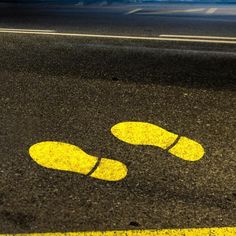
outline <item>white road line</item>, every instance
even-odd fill
[[[175,38],[179,38],[194,39],[208,39],[223,40],[236,40],[236,37],[228,37],[212,36],[204,36],[188,35],[172,35],[162,34],[158,36],[162,37]]]
[[[6,28],[0,28],[0,31],[3,31],[1,30],[6,31],[20,31],[35,32],[52,32],[52,33],[57,31],[53,30],[47,30],[33,29],[20,29]]]
[[[0,30],[0,33],[16,34],[37,35],[41,35],[62,36],[78,37],[83,38],[93,38],[114,39],[123,39],[132,40],[153,41],[167,41],[186,42],[190,42],[209,43],[232,44],[236,44],[236,39],[235,41],[227,40],[204,39],[190,38],[186,38],[170,37],[170,35],[167,36],[169,37],[163,37],[163,35],[159,37],[155,37],[135,36],[115,35],[110,35],[90,34],[69,33],[49,32],[28,31],[12,30],[6,29],[8,30]]]
[[[191,9],[183,10],[183,12],[196,12],[203,11],[206,9],[204,8],[196,8],[198,9],[194,8],[196,9]]]
[[[207,14],[211,14],[215,13],[218,9],[219,8],[209,8],[206,12]]]
[[[147,15],[151,15],[164,14],[181,13],[196,12],[200,12],[205,10],[205,8],[195,8],[193,9],[189,9],[183,10],[185,9],[177,10],[171,10],[165,11],[147,12],[141,12],[137,14]]]
[[[136,9],[130,10],[130,11],[125,13],[125,15],[130,15],[138,12],[142,10],[142,8],[138,8]]]
[[[83,6],[84,5],[83,2],[79,2],[74,5],[75,6]]]

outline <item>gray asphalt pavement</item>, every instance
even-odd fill
[[[1,116],[0,123],[0,233],[65,232],[126,229],[156,229],[236,226],[236,164],[235,160],[236,148],[235,122],[236,114],[236,44],[229,44],[205,42],[154,41],[126,39],[112,39],[49,35],[34,35],[0,32],[0,81],[1,86],[0,97]],[[163,34],[188,34],[227,37],[236,37],[236,18],[234,14],[226,14],[228,6],[222,6],[218,14],[209,14],[193,12],[164,13],[160,15],[127,14],[134,6],[98,7],[51,7],[1,7],[0,28],[55,30],[59,32],[131,35],[148,37]],[[109,182],[70,172],[47,169],[38,165],[30,158],[28,150],[31,145],[45,140],[60,141],[76,145],[91,155],[118,160],[127,165],[128,173],[127,178],[117,182]],[[112,126],[123,121],[138,121],[149,122],[175,133],[198,141],[205,148],[205,155],[201,160],[194,162],[184,161],[157,147],[130,145],[114,137],[110,130]],[[194,8],[216,8],[208,5],[202,6],[194,5]],[[162,5],[163,10],[173,8],[177,6]],[[192,5],[180,6],[184,9],[193,9]],[[234,5],[229,10],[233,12]]]

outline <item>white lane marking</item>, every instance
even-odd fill
[[[179,13],[198,12],[203,11],[206,9],[204,8],[196,8],[194,9],[188,9],[184,10],[184,9],[180,10],[176,10],[160,11],[144,12],[140,12],[137,14],[147,15],[166,14]]]
[[[228,37],[212,36],[204,36],[188,35],[172,35],[162,34],[158,36],[162,37],[167,38],[165,37],[172,38],[179,38],[194,39],[208,39],[223,40],[236,40],[236,37]]]
[[[218,9],[219,8],[209,8],[206,12],[207,14],[211,14],[215,13]]]
[[[5,31],[20,31],[35,32],[52,32],[52,33],[57,31],[53,30],[47,30],[33,29],[20,29],[6,28],[0,28],[0,31],[4,30]]]
[[[138,12],[142,10],[142,8],[138,8],[136,9],[130,10],[130,11],[125,13],[125,15],[130,15]]]
[[[11,30],[7,29],[8,30],[0,30],[0,33],[18,34],[35,35],[41,35],[62,36],[78,37],[85,38],[93,38],[114,39],[126,39],[133,40],[154,41],[166,41],[187,42],[194,42],[211,43],[232,44],[236,44],[236,39],[235,41],[227,40],[204,39],[190,38],[183,38],[173,37],[167,36],[169,37],[163,37],[163,35],[159,37],[155,37],[135,36],[115,35],[109,35],[93,34],[89,34],[69,33],[49,32],[28,31],[15,30]]]
[[[204,8],[199,8],[195,9],[189,9],[182,11],[185,12],[194,12],[203,11],[206,9]]]
[[[83,6],[84,5],[83,2],[79,2],[74,5],[75,6]]]

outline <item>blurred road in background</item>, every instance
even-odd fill
[[[236,5],[180,4],[117,5],[107,6],[96,5],[84,6],[21,5],[11,6],[2,4],[0,11],[0,79],[1,83],[0,102],[1,111],[0,128],[0,233],[63,232],[128,229],[154,229],[220,227],[236,225],[235,153],[236,97]],[[123,180],[115,182],[105,181],[67,171],[47,169],[37,164],[31,158],[28,151],[33,144],[47,140],[64,142],[76,145],[90,155],[118,160],[127,166],[128,174]],[[122,121],[136,121],[152,123],[181,136],[185,136],[200,143],[206,153],[200,160],[193,162],[179,158],[158,147],[133,145],[123,142],[112,135],[111,127]]]
[[[162,34],[179,34],[202,35],[225,36],[235,36],[236,27],[235,22],[236,6],[232,4],[227,5],[217,4],[219,5],[205,4],[162,4],[132,5],[114,5],[102,7],[98,5],[80,6],[66,6],[60,5],[56,6],[50,5],[31,5],[24,4],[20,5],[1,8],[1,27],[18,28],[48,29],[53,30],[84,33],[93,33],[116,34],[155,36]]]

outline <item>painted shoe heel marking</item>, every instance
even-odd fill
[[[178,141],[173,147],[168,150],[168,152],[184,160],[189,161],[197,161],[201,159],[204,155],[205,152],[203,147],[202,146],[202,145],[195,141],[183,136],[181,136],[178,140]]]

